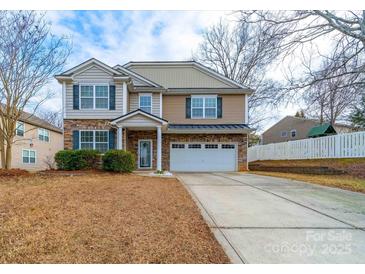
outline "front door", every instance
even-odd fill
[[[139,140],[138,152],[139,160],[139,168],[152,168],[152,141],[150,140]]]

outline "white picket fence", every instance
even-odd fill
[[[365,157],[365,131],[360,132],[350,133],[329,136],[317,138],[313,138],[287,142],[263,145],[259,145],[248,148],[248,162],[260,160],[274,160],[297,159],[308,159],[331,158],[346,158]]]

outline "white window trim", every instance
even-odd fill
[[[80,83],[79,86],[79,109],[82,110],[109,110],[110,102],[110,84],[108,83]],[[107,108],[96,108],[96,86],[107,86],[108,88],[108,99]],[[82,97],[81,94],[81,86],[93,86],[93,97]],[[93,100],[93,107],[91,108],[82,108],[81,99],[82,98],[92,98]],[[107,98],[105,97],[97,97],[100,98]]]
[[[297,133],[296,129],[292,129],[290,132],[290,138],[293,138],[297,137]],[[294,137],[292,136],[292,132],[295,132],[295,136]]]
[[[280,134],[281,137],[284,138],[288,137],[288,132],[286,131],[281,131]],[[282,134],[285,133],[285,135]]]
[[[38,128],[38,140],[41,141],[46,142],[50,142],[50,131],[46,129],[42,128]],[[48,132],[48,141],[44,140],[41,140],[39,136],[40,136],[40,131],[42,131],[42,130],[46,132]]]
[[[152,169],[153,165],[153,143],[152,139],[139,139],[138,142],[138,168],[141,169]],[[150,167],[141,167],[140,164],[140,142],[144,142],[145,141],[150,142],[151,153],[150,154]]]
[[[20,137],[24,137],[25,133],[25,123],[21,121],[17,121],[16,124],[16,128],[15,133],[16,131],[16,136]],[[18,124],[22,124],[23,126],[23,135],[19,135],[17,134],[18,130],[17,132],[18,126]]]
[[[95,136],[96,136],[95,132],[99,131],[100,133],[100,131],[105,132],[107,132],[107,141],[108,149],[106,150],[109,150],[109,131],[107,130],[79,130],[79,150],[83,148],[81,148],[81,143],[91,143],[89,142],[81,142],[81,132],[93,132],[93,143],[92,141],[93,146],[93,150],[96,150],[96,143],[106,143],[104,142],[96,142],[95,139],[96,139]]]
[[[138,100],[138,108],[141,109],[141,97],[143,96],[152,98],[151,99],[151,112],[148,113],[152,114],[153,106],[153,98],[152,93],[139,93]]]
[[[36,150],[28,149],[22,149],[22,163],[28,165],[35,165],[37,162],[37,154]],[[28,155],[29,163],[25,163],[23,157],[24,159],[24,151],[28,151]],[[35,162],[34,163],[30,163],[30,153],[31,151],[35,153],[34,154]]]
[[[217,95],[192,95],[191,98],[191,119],[217,119],[218,111],[218,106]],[[215,113],[215,117],[206,117],[205,114],[205,99],[207,98],[215,98],[216,100]],[[193,108],[197,108],[198,107],[193,107],[193,102],[192,102],[194,98],[203,98],[203,116],[201,117],[194,117],[193,114]],[[199,108],[200,110],[200,107]]]

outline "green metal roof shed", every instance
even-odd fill
[[[309,130],[308,136],[309,138],[313,138],[325,136],[337,134],[336,130],[335,130],[331,124],[325,123],[327,124],[322,124],[314,127]]]

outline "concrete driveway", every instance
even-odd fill
[[[177,175],[191,193],[202,210],[204,217],[228,255],[234,263],[365,263],[365,195],[358,193],[310,184],[302,182],[278,178],[240,173],[179,173]]]

